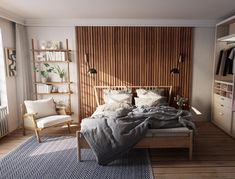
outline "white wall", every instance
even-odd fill
[[[75,31],[75,27],[29,27],[31,26],[27,27],[27,28],[30,47],[31,49],[31,40],[33,39],[43,41],[52,41],[54,40],[58,41],[62,41],[64,46],[65,46],[65,40],[68,39],[68,45],[70,50],[72,50],[72,61],[70,64],[70,78],[71,82],[73,82],[71,85],[71,89],[73,93],[71,96],[71,102],[72,112],[73,110],[74,114],[72,117],[74,121],[74,122],[78,122],[78,102],[77,83],[77,79],[76,60],[76,55],[75,51],[76,51]]]
[[[213,71],[214,49],[215,28],[194,28],[193,51],[193,68],[192,91],[192,106],[197,108],[202,114],[201,116],[197,116],[194,118],[199,119],[210,120],[211,118],[211,97],[212,93]]]
[[[9,130],[11,131],[15,130],[18,126],[18,115],[17,113],[18,109],[17,102],[16,85],[16,81],[15,77],[4,77],[2,76],[1,79],[6,80],[6,85],[3,90],[4,90],[5,94],[3,94],[3,105],[7,105],[8,106],[9,114]],[[0,26],[2,34],[2,38],[3,48],[15,48],[15,30],[14,23],[10,22],[11,21],[5,20],[0,18]],[[1,71],[1,75],[3,75],[7,74],[4,72],[4,74]]]

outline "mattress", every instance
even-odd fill
[[[149,137],[162,136],[189,136],[189,134],[191,130],[186,127],[180,127],[178,128],[174,128],[158,129],[148,129],[147,133],[146,133],[145,137]]]

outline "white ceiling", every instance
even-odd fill
[[[170,19],[215,20],[227,17],[235,13],[235,0],[0,0],[0,11],[13,15],[16,17],[24,19],[61,19],[83,18],[84,19],[89,18],[98,19],[100,18],[105,19],[109,18],[124,19]]]

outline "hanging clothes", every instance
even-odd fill
[[[219,56],[219,57],[216,70],[216,75],[225,76],[228,74],[233,74],[233,71],[235,71],[235,62],[233,62],[233,59],[235,59],[235,47],[231,47],[233,48],[224,49],[220,51]]]
[[[219,74],[221,76],[225,75],[224,74],[224,73],[226,66],[227,52],[226,50],[223,50],[223,55],[222,56],[220,69]]]
[[[233,74],[233,59],[232,61],[229,57],[231,52],[233,48],[230,48],[226,50],[225,65],[223,71],[223,76],[226,76],[228,74]]]
[[[233,48],[231,49],[233,50],[231,50],[229,55],[228,58],[233,64],[232,67],[232,72],[235,73],[235,61],[234,63],[235,55],[235,47]]]
[[[219,75],[220,70],[221,66],[222,58],[223,54],[223,50],[220,51],[220,52],[218,61],[216,71],[216,75]]]

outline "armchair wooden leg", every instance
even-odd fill
[[[79,144],[80,136],[80,132],[78,131],[76,132],[77,144],[77,159],[80,163],[81,161],[81,149]]]
[[[23,136],[27,135],[26,134],[24,126],[23,127]]]
[[[38,143],[41,143],[40,136],[39,137],[39,132],[36,128],[35,131],[35,132]]]
[[[67,123],[69,133],[71,133],[70,123]]]

